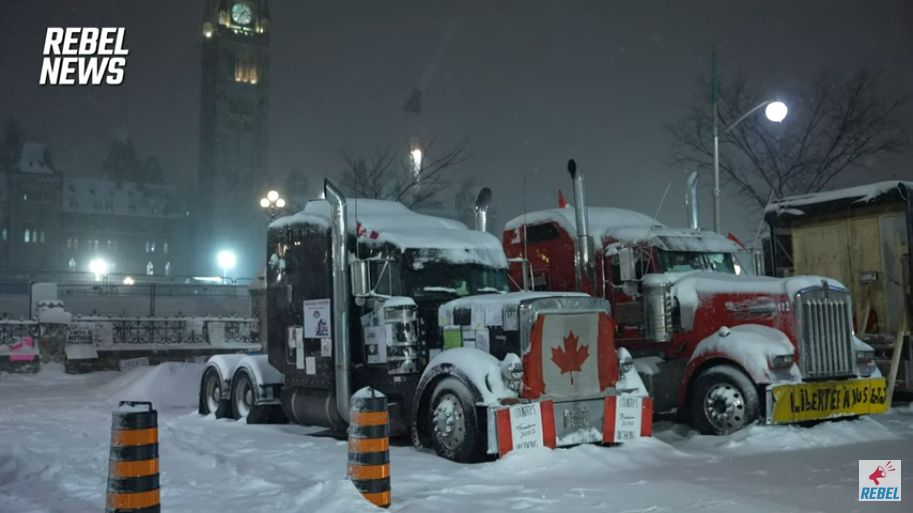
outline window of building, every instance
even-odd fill
[[[73,241],[72,238],[67,238],[66,248],[68,249],[72,249],[72,245]]]
[[[71,271],[71,272],[76,270],[76,262],[74,258],[70,258],[67,265],[69,271]]]
[[[7,241],[8,239],[8,231],[5,227],[3,230],[2,228],[2,239],[3,241]]]
[[[170,262],[166,262],[164,269],[165,274],[166,276],[170,276],[170,271],[171,269]]]
[[[150,245],[150,252],[152,252],[154,253],[156,248],[155,241],[152,241]]]
[[[23,196],[23,201],[27,201],[28,199],[28,193],[24,193]]]
[[[110,239],[106,241],[107,243],[107,249],[110,251],[112,248],[112,242]]]
[[[38,231],[36,230],[32,230],[31,235],[31,242],[33,243],[37,243],[38,241]]]
[[[146,269],[146,274],[152,276],[150,275],[154,275],[154,266],[153,264],[150,260],[147,264]]]
[[[168,243],[166,242],[164,242],[162,248],[164,254],[168,254]]]
[[[29,243],[30,241],[30,232],[27,228],[24,233],[24,241],[25,243]]]
[[[79,250],[79,242],[78,238],[74,238],[73,249]]]

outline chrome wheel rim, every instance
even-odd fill
[[[205,394],[207,405],[210,413],[215,414],[221,401],[221,387],[217,376],[210,375],[208,378],[206,383]]]
[[[245,379],[242,379],[238,386],[236,397],[237,410],[240,418],[246,418],[250,413],[253,401],[253,396],[252,389],[249,382]]]
[[[433,413],[432,420],[432,424],[434,436],[440,445],[450,451],[455,450],[462,446],[466,437],[465,414],[461,403],[458,398],[451,393],[445,393],[440,399]]]
[[[714,385],[708,390],[703,403],[705,416],[717,432],[725,434],[740,430],[745,424],[745,401],[742,392],[734,385],[727,383],[719,383]]]

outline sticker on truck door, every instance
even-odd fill
[[[330,299],[324,299],[308,300],[303,302],[304,334],[304,338],[326,338],[331,337]]]

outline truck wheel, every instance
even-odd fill
[[[208,367],[205,371],[201,382],[199,408],[199,414],[204,415],[214,414],[218,417],[222,413],[221,409],[222,397],[222,383],[218,371],[212,367]]]
[[[463,383],[455,378],[445,378],[435,388],[431,397],[429,417],[432,445],[438,455],[457,462],[470,463],[481,461],[484,457],[483,437],[471,393]]]
[[[705,370],[694,383],[690,403],[692,423],[702,434],[721,435],[735,432],[752,423],[759,417],[759,401],[755,384],[740,370],[730,365],[718,365]]]
[[[250,376],[247,372],[238,372],[232,380],[231,402],[233,417],[238,420],[247,421],[247,420],[254,408],[254,387],[253,382]]]

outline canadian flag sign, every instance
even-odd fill
[[[556,448],[556,439],[554,413],[554,405],[552,401],[543,401],[514,405],[500,409],[495,413],[499,456],[503,456],[512,450],[541,447]]]
[[[616,443],[635,439],[642,436],[647,437],[652,436],[652,425],[653,405],[652,398],[646,397],[622,396],[607,396],[604,400],[603,437],[603,443]]]

